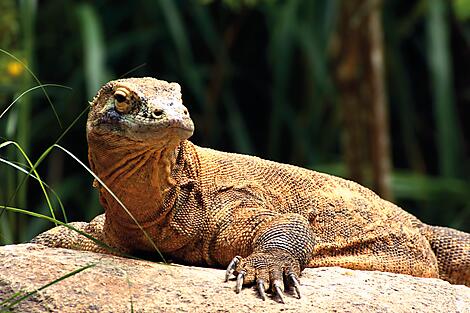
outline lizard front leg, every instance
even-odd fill
[[[40,244],[50,247],[55,247],[70,249],[89,251],[101,253],[106,253],[117,254],[118,251],[113,251],[105,246],[109,246],[109,242],[107,242],[105,234],[103,230],[105,219],[105,215],[103,214],[96,217],[90,222],[74,222],[67,224],[74,228],[92,237],[105,245],[101,245],[94,241],[86,237],[74,230],[65,226],[58,226],[51,229],[40,234],[31,240],[31,243]]]
[[[281,214],[266,210],[242,209],[237,212],[238,216],[231,220],[231,223],[219,233],[216,250],[226,258],[228,252],[234,253],[237,245],[240,249],[230,262],[226,272],[226,282],[233,273],[237,278],[236,292],[240,292],[243,285],[256,283],[257,288],[262,299],[265,300],[265,290],[269,288],[284,302],[281,289],[285,281],[289,287],[293,285],[300,299],[299,280],[300,273],[307,265],[311,258],[314,246],[314,235],[306,218],[298,214]],[[231,235],[241,239],[231,240]],[[239,220],[243,218],[243,223]]]

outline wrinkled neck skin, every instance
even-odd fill
[[[176,184],[171,176],[176,159],[180,142],[178,140],[168,141],[154,146],[131,140],[124,137],[119,137],[108,134],[98,134],[90,131],[88,135],[89,153],[89,159],[92,169],[109,188],[121,201],[144,229],[154,226],[162,221],[173,206],[164,195]],[[106,189],[100,186],[100,200],[106,212],[106,226],[112,231],[141,231],[135,222],[123,208]],[[165,206],[162,204],[165,199]]]

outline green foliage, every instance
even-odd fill
[[[222,0],[223,3],[233,10],[239,10],[245,8],[250,8],[263,4],[272,4],[277,1],[275,0]],[[214,0],[199,0],[199,3],[206,5],[214,2]]]
[[[58,220],[65,220],[60,208],[61,202],[69,220],[89,220],[101,211],[95,190],[91,187],[92,177],[65,154],[55,149],[45,156],[42,154],[57,143],[86,164],[85,116],[89,101],[101,84],[109,79],[134,76],[151,76],[178,82],[182,85],[185,104],[189,107],[196,125],[194,143],[222,150],[254,154],[266,158],[322,170],[345,176],[343,156],[340,146],[343,131],[338,93],[333,76],[335,69],[336,29],[342,2],[333,0],[249,1],[197,1],[141,0],[136,3],[100,1],[93,2],[52,0],[42,2],[2,0],[0,4],[0,72],[0,143],[15,141],[32,161],[33,166],[26,164],[23,155],[10,145],[0,149],[0,165],[0,206],[20,208],[36,208],[35,213],[51,215],[51,207]],[[467,193],[470,174],[468,126],[463,123],[468,112],[469,95],[467,50],[470,42],[468,18],[468,1],[384,1],[383,11],[387,77],[394,167],[392,185],[398,203],[427,222],[470,230],[470,200]],[[0,216],[0,243],[22,242],[52,225],[40,219],[3,211]],[[33,176],[32,167],[44,183],[43,188]],[[72,90],[54,87],[51,83],[67,86]],[[55,197],[48,187],[54,190],[61,201]],[[44,189],[50,196],[48,200],[44,195]]]
[[[458,19],[463,21],[466,20],[470,19],[470,0],[454,0],[452,1],[454,12]]]
[[[439,151],[439,160],[441,173],[447,177],[455,177],[459,173],[460,162],[459,158],[461,154],[460,149],[460,129],[455,110],[455,97],[454,97],[449,38],[447,6],[444,1],[429,1],[428,6],[427,36],[429,54],[428,55],[433,95],[434,108],[437,132],[437,139]]]
[[[107,82],[109,77],[105,72],[105,45],[102,37],[103,35],[101,26],[94,8],[87,4],[82,4],[77,6],[77,15],[79,20],[82,42],[87,43],[83,47],[84,64],[86,88],[88,98],[92,98],[97,90],[102,85]]]

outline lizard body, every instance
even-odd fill
[[[196,146],[187,140],[193,133],[194,125],[182,103],[180,85],[151,78],[135,78],[112,81],[102,87],[92,102],[87,125],[90,167],[123,203],[133,216],[133,219],[106,189],[100,187],[100,201],[106,212],[89,223],[71,223],[76,227],[122,252],[152,251],[155,245],[162,253],[174,260],[195,265],[228,266],[227,275],[237,274],[237,292],[245,284],[256,283],[263,299],[265,289],[270,288],[282,298],[281,286],[284,281],[294,287],[300,298],[298,276],[305,267],[338,266],[354,269],[386,271],[424,277],[439,277],[454,283],[470,285],[470,234],[448,228],[429,226],[392,203],[382,199],[370,190],[356,183],[333,176],[298,167],[265,160],[252,156],[223,152]],[[36,237],[33,241],[51,246],[103,252],[108,251],[81,235],[60,225]],[[143,228],[154,244],[145,236]],[[135,217],[142,229],[134,222]]]

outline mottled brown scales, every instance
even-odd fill
[[[227,275],[237,274],[237,291],[245,284],[256,283],[262,299],[268,287],[282,299],[281,285],[285,282],[299,293],[298,277],[304,267],[339,266],[353,269],[386,271],[424,277],[440,277],[453,283],[470,285],[470,234],[448,228],[428,226],[397,206],[382,199],[365,187],[347,180],[290,165],[263,160],[256,157],[222,152],[196,146],[187,140],[193,134],[194,125],[182,103],[180,85],[150,78],[136,78],[113,81],[102,87],[92,102],[87,125],[90,165],[93,170],[124,204],[162,253],[173,260],[196,265],[228,266]],[[88,223],[71,224],[122,252],[154,251],[154,247],[135,222],[106,189],[99,186],[101,203],[106,212]],[[59,226],[36,237],[33,241],[51,246],[102,252],[106,250],[72,230]]]

